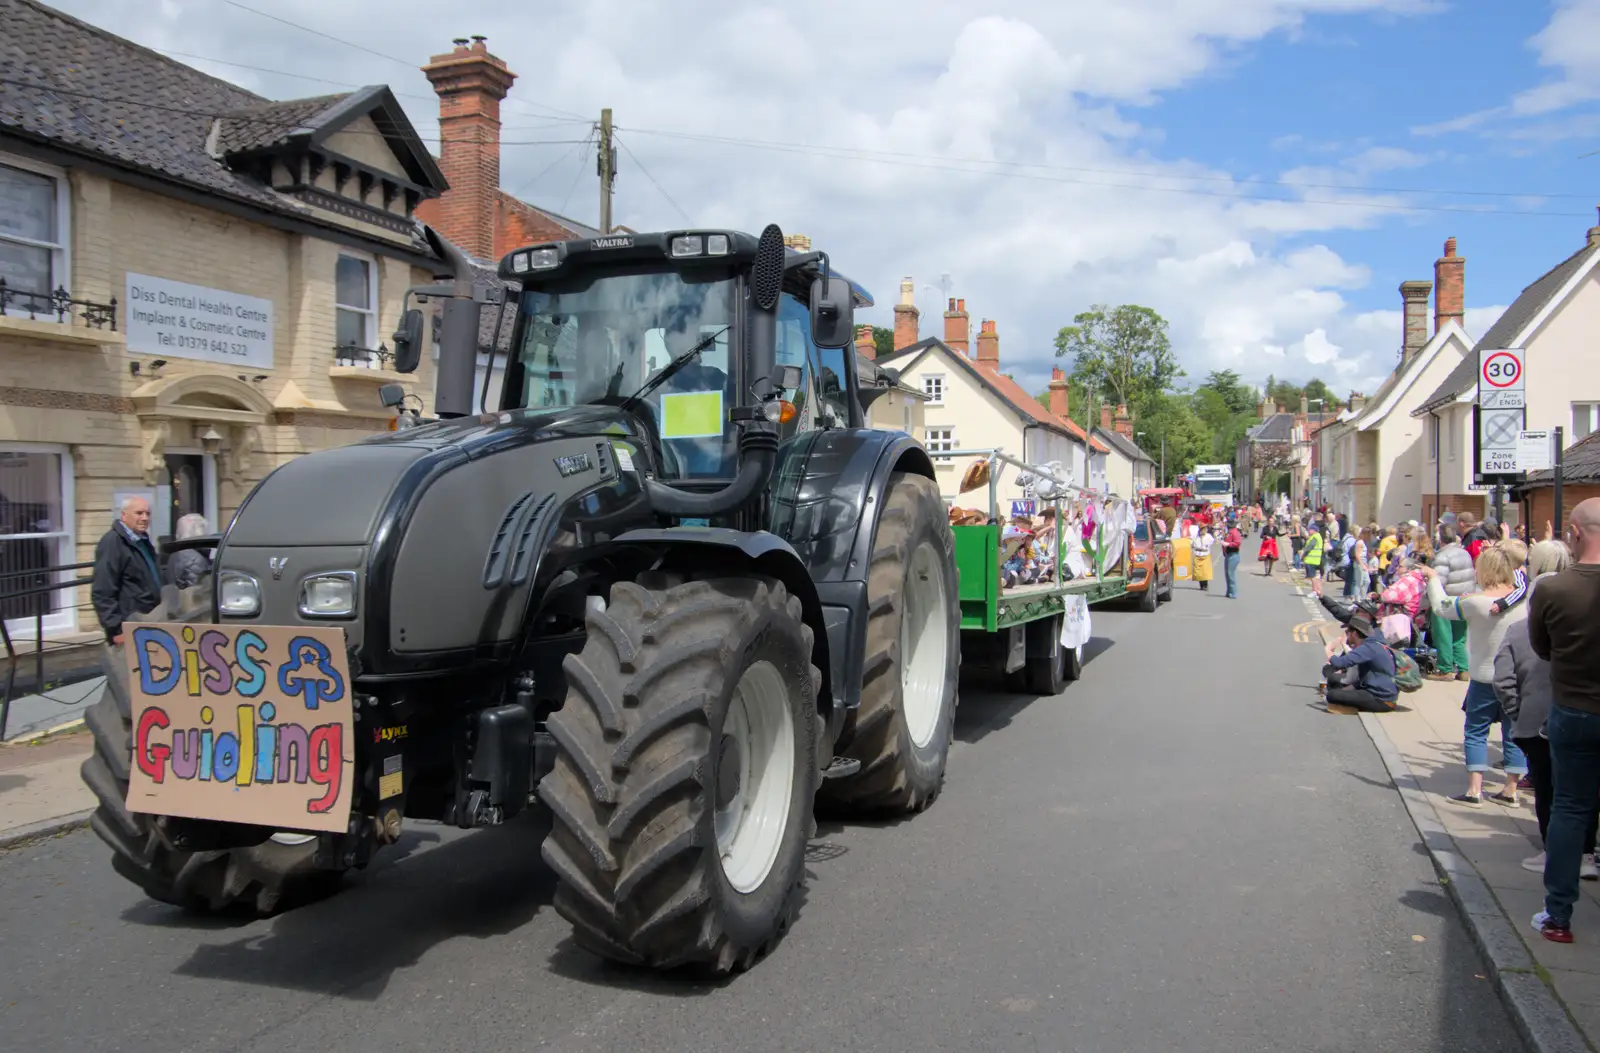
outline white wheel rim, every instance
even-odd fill
[[[928,746],[935,735],[943,707],[949,646],[944,578],[938,554],[931,543],[925,542],[912,553],[905,592],[901,628],[902,708],[910,738],[919,749]]]
[[[737,685],[725,719],[714,778],[715,830],[718,853],[726,879],[739,893],[750,893],[762,885],[775,864],[788,824],[796,763],[794,719],[789,706],[789,692],[779,671],[769,662],[761,661],[746,670]]]

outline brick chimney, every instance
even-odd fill
[[[1460,325],[1464,318],[1464,258],[1456,255],[1457,240],[1452,236],[1444,242],[1444,255],[1435,262],[1435,308],[1434,333],[1448,321],[1453,321]]]
[[[1258,402],[1258,419],[1263,421],[1267,420],[1269,416],[1268,407],[1268,401],[1264,398]]]
[[[969,345],[970,325],[964,299],[950,298],[948,308],[944,315],[945,321],[944,344],[964,354],[970,354]]]
[[[980,324],[980,330],[977,340],[977,352],[976,356],[978,364],[995,372],[999,372],[1000,360],[996,322],[992,320],[983,320]]]
[[[875,360],[876,346],[871,325],[857,326],[855,341],[855,351],[858,358],[869,360]]]
[[[1116,432],[1132,441],[1133,435],[1133,423],[1127,407],[1119,404],[1116,409],[1115,428]]]
[[[918,342],[919,338],[919,311],[914,302],[914,283],[912,277],[908,276],[901,281],[899,302],[894,309],[894,351],[900,351]]]
[[[1109,403],[1102,403],[1100,407],[1100,429],[1105,432],[1110,432],[1114,429],[1113,409]]]
[[[1600,243],[1600,225],[1595,226],[1588,229],[1586,237],[1588,246],[1592,247]]]
[[[1366,399],[1364,395],[1358,392],[1352,391],[1349,397],[1349,407],[1352,412],[1357,412],[1365,406]]]
[[[499,107],[516,77],[501,59],[487,51],[484,37],[456,38],[454,51],[433,56],[423,70],[440,99],[440,167],[450,187],[440,198],[420,205],[416,214],[472,256],[486,260],[494,256],[496,215],[499,195],[501,128]]]
[[[1428,298],[1433,286],[1428,281],[1415,280],[1402,282],[1399,287],[1403,303],[1403,339],[1401,353],[1402,364],[1410,361],[1430,339],[1428,324]]]
[[[1063,420],[1069,419],[1069,383],[1065,373],[1060,367],[1054,367],[1049,385],[1048,408],[1051,414]]]

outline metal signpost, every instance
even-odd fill
[[[1500,519],[1503,487],[1522,481],[1524,471],[1518,463],[1519,438],[1525,429],[1525,354],[1522,348],[1479,351],[1477,404],[1474,408],[1474,484],[1492,487],[1496,520]]]

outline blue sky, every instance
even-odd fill
[[[1173,343],[1191,376],[1230,367],[1248,379],[1321,376],[1337,390],[1373,390],[1393,366],[1400,339],[1398,282],[1429,278],[1446,236],[1455,235],[1466,261],[1467,328],[1480,335],[1523,286],[1581,245],[1600,196],[1600,158],[1577,159],[1600,143],[1600,0],[1009,0],[816,0],[806,5],[716,0],[559,0],[528,6],[470,0],[443,8],[423,0],[158,0],[56,0],[65,10],[275,99],[337,90],[311,78],[393,86],[423,137],[437,136],[432,90],[416,68],[458,36],[480,33],[519,77],[504,108],[503,184],[535,202],[595,222],[594,154],[579,144],[603,105],[613,108],[623,152],[615,221],[639,229],[719,224],[757,231],[770,220],[807,235],[880,298],[862,320],[887,325],[901,277],[913,277],[925,335],[941,333],[945,297],[964,297],[974,320],[996,319],[1004,368],[1037,391],[1049,376],[1054,333],[1095,302],[1149,304],[1170,320]],[[1395,192],[1379,188],[1572,194],[1548,200]],[[1564,217],[1485,214],[1483,209],[1569,213]],[[1465,212],[1405,211],[1415,205],[1467,208]]]
[[[1417,164],[1372,174],[1372,185],[1582,196],[1534,204],[1513,199],[1429,196],[1426,203],[1577,214],[1557,217],[1420,212],[1386,218],[1370,229],[1320,232],[1287,239],[1287,244],[1322,244],[1371,268],[1370,285],[1348,296],[1356,308],[1393,308],[1400,280],[1432,277],[1432,265],[1447,236],[1457,236],[1459,253],[1468,257],[1468,302],[1474,306],[1504,305],[1544,270],[1580,247],[1600,201],[1600,155],[1582,160],[1578,155],[1600,148],[1600,136],[1528,145],[1471,130],[1417,135],[1416,130],[1503,104],[1517,93],[1552,78],[1527,42],[1551,20],[1551,6],[1543,3],[1477,1],[1414,17],[1324,15],[1313,18],[1301,33],[1278,33],[1242,50],[1225,68],[1163,98],[1141,117],[1162,128],[1161,156],[1195,156],[1236,175],[1270,177],[1297,165],[1328,166],[1374,146],[1411,152]]]

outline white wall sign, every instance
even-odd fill
[[[253,296],[129,272],[126,276],[126,339],[129,352],[146,355],[185,358],[263,369],[273,368],[273,306],[271,301]]]
[[[1478,388],[1478,428],[1477,432],[1478,474],[1485,476],[1515,474],[1522,470],[1518,464],[1518,438],[1525,426],[1525,352],[1519,348],[1483,350],[1479,353]]]
[[[1532,472],[1550,469],[1553,465],[1551,432],[1547,430],[1525,430],[1519,433],[1517,445],[1517,471]]]

